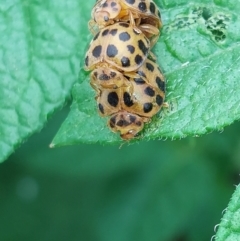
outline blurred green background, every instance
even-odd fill
[[[70,107],[66,106],[52,118],[42,132],[36,134],[25,143],[6,161],[0,165],[0,241],[22,240],[27,241],[68,241],[130,241],[134,240],[143,241],[202,241],[209,240],[215,234],[214,226],[218,224],[233,192],[239,181],[240,157],[240,122],[236,123],[226,128],[222,133],[216,132],[197,138],[189,138],[174,141],[168,140],[152,141],[131,145],[116,146],[84,145],[64,147],[50,150],[48,146],[68,112]]]

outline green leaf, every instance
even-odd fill
[[[155,1],[160,6],[164,25],[161,36],[153,51],[157,57],[157,60],[163,71],[167,82],[167,94],[166,101],[170,104],[170,108],[162,111],[154,117],[150,123],[146,125],[140,137],[145,139],[162,138],[170,138],[174,139],[189,136],[197,136],[215,130],[219,130],[240,118],[240,89],[239,80],[240,72],[238,64],[240,56],[240,34],[238,30],[240,26],[239,18],[240,2],[236,0],[229,1],[225,0],[205,1],[199,0],[190,3],[186,0],[177,1],[169,0]],[[111,133],[106,124],[107,120],[98,116],[94,97],[94,93],[89,84],[89,76],[82,72],[79,78],[79,82],[74,86],[73,93],[74,101],[69,115],[52,142],[52,146],[58,146],[84,142],[89,143],[97,142],[108,143],[120,142],[118,135]]]
[[[224,215],[219,226],[215,239],[217,241],[231,241],[240,240],[240,185],[238,185],[236,190],[233,195],[227,207]]]
[[[1,35],[0,46],[0,161],[4,160],[21,142],[33,133],[41,129],[51,113],[62,106],[69,95],[74,81],[76,81],[79,70],[79,62],[84,53],[83,43],[87,41],[87,20],[90,15],[90,4],[76,0],[63,1],[53,0],[49,1],[31,0],[22,1],[18,0],[0,1],[0,31]]]

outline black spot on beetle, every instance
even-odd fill
[[[124,120],[120,120],[117,122],[117,126],[121,127],[126,126],[128,126],[130,123],[127,121],[123,119]]]
[[[114,78],[117,74],[116,73],[111,71],[110,74],[111,78]]]
[[[103,8],[108,7],[108,3],[106,1],[102,6]]]
[[[99,76],[99,80],[104,81],[106,81],[110,79],[110,77],[106,74],[104,73]]]
[[[110,29],[106,29],[102,32],[102,36],[106,36],[108,34],[109,30]]]
[[[114,124],[110,121],[109,120],[109,124],[111,128],[114,128]]]
[[[147,11],[147,7],[145,2],[140,2],[138,5],[139,10],[142,12],[146,12]]]
[[[141,85],[146,83],[141,77],[139,78],[134,78],[134,80],[137,85]]]
[[[129,118],[131,123],[134,123],[136,121],[136,117],[132,115],[131,114]]]
[[[154,3],[152,2],[150,2],[150,9],[151,13],[155,14],[155,12],[156,8]]]
[[[107,48],[107,56],[110,57],[115,57],[118,53],[118,51],[115,45],[111,44],[109,44]]]
[[[98,77],[98,72],[97,71],[93,71],[95,72],[93,73],[96,78]]]
[[[135,0],[126,0],[126,2],[130,4],[134,4],[135,2]]]
[[[99,45],[95,47],[92,52],[92,55],[96,58],[100,57],[102,51],[102,47],[103,46]]]
[[[114,29],[110,30],[109,34],[112,34],[110,35],[115,36],[118,30],[117,29]]]
[[[110,126],[112,124],[111,128],[112,127],[116,124],[116,115],[110,118]]]
[[[108,102],[111,106],[116,107],[118,105],[119,101],[119,100],[118,96],[116,92],[110,92],[108,95]]]
[[[153,106],[153,104],[151,103],[145,103],[143,107],[143,109],[144,113],[148,113],[152,110]]]
[[[159,95],[157,95],[156,98],[156,102],[160,107],[163,103],[163,98]]]
[[[128,57],[122,57],[121,62],[123,67],[129,67],[130,65],[130,61]]]
[[[159,9],[157,12],[158,17],[161,18],[161,15]]]
[[[131,45],[127,45],[127,48],[131,54],[133,54],[135,50],[135,47]]]
[[[158,75],[156,78],[156,82],[158,86],[158,87],[161,91],[165,92],[165,82],[161,80],[161,79]]]
[[[104,109],[103,105],[99,103],[98,106],[99,110],[103,115],[104,113]]]
[[[150,63],[147,62],[146,65],[147,69],[152,72],[154,71],[154,66]]]
[[[155,95],[155,91],[150,87],[149,86],[145,88],[144,91],[145,94],[152,97]]]
[[[143,59],[138,53],[135,57],[135,62],[137,65],[141,65],[143,61]]]
[[[146,79],[146,76],[144,72],[139,70],[138,72],[137,70],[137,75],[138,73],[141,77],[145,77]]]
[[[137,121],[136,124],[137,126],[141,126],[142,124],[142,122],[141,121]]]
[[[111,6],[112,8],[116,6],[116,2],[111,2]]]
[[[119,39],[124,42],[129,40],[130,38],[130,36],[127,32],[123,32],[119,34]]]
[[[128,23],[120,22],[119,24],[120,26],[128,28],[129,26],[129,24]]]
[[[124,92],[124,97],[123,95],[124,102],[127,107],[130,107],[134,104],[132,100],[131,101],[131,97],[129,93],[128,92]]]
[[[147,47],[146,46],[142,40],[138,40],[138,46],[140,50],[141,50],[144,55],[147,55],[149,48]]]

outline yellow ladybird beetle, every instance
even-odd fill
[[[96,68],[91,74],[91,86],[95,89],[97,94],[96,98],[100,116],[109,117],[108,126],[114,132],[120,132],[121,139],[129,140],[135,137],[143,128],[145,123],[150,121],[150,118],[158,112],[164,104],[165,92],[165,84],[163,76],[157,64],[153,61],[149,59],[146,59],[140,68],[135,71],[127,73],[121,73],[120,71],[106,67]]]
[[[106,64],[124,72],[129,72],[137,70],[143,63],[146,59],[149,54],[150,48],[150,42],[146,36],[140,31],[136,31],[129,23],[121,22],[106,27],[98,32],[95,36],[91,42],[88,50],[85,57],[85,70],[94,70],[95,68]]]
[[[147,38],[151,40],[151,47],[155,44],[160,34],[159,29],[162,25],[160,12],[156,4],[151,0],[142,1],[134,0],[98,0],[93,8],[91,15],[92,15],[92,20],[89,21],[89,29],[95,34],[96,24],[100,29],[113,24],[120,21],[123,22],[130,22],[131,25],[138,28],[145,34]]]

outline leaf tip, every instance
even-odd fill
[[[49,146],[49,148],[55,148],[55,144],[54,143],[50,143]]]

